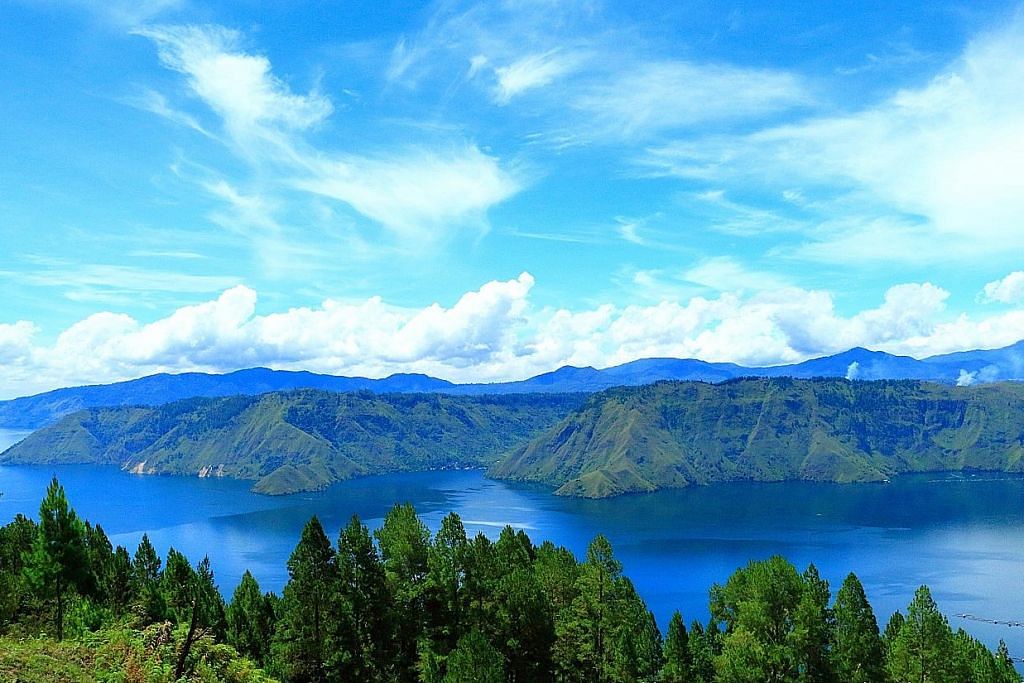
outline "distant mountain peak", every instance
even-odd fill
[[[328,375],[299,370],[275,370],[259,366],[221,374],[194,372],[175,374],[160,373],[124,382],[59,389],[32,396],[0,402],[0,428],[37,428],[82,408],[134,405],[154,406],[185,398],[259,394],[287,389],[318,389],[330,391],[368,391],[380,393],[506,394],[519,393],[589,393],[619,386],[636,386],[664,380],[689,380],[715,383],[739,377],[830,377],[856,379],[916,379],[948,383],[1005,380],[1024,380],[1024,339],[1001,349],[966,351],[930,357],[922,360],[857,346],[839,353],[791,364],[765,367],[747,367],[725,362],[711,362],[690,358],[644,358],[605,368],[568,365],[524,380],[505,382],[460,384],[421,373],[396,373],[382,379]]]

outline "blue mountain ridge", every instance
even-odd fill
[[[857,347],[840,353],[786,365],[754,367],[695,359],[655,358],[642,359],[603,369],[567,366],[520,381],[460,384],[418,373],[401,373],[378,379],[329,375],[310,372],[250,368],[222,374],[193,372],[177,374],[162,373],[117,383],[64,388],[0,402],[0,429],[34,429],[51,423],[60,417],[85,408],[133,405],[154,406],[186,398],[261,394],[267,392],[307,388],[341,392],[368,391],[375,393],[441,393],[459,395],[595,392],[614,387],[643,385],[662,380],[684,380],[719,382],[740,377],[840,377],[863,380],[892,379],[929,380],[946,383],[966,383],[1024,379],[1024,340],[1004,348],[958,352],[920,359]]]

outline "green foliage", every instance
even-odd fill
[[[889,647],[887,666],[890,678],[899,681],[939,681],[954,680],[954,663],[951,655],[955,644],[953,634],[946,619],[939,611],[927,587],[922,585],[917,591],[907,610],[906,618]]]
[[[65,608],[69,597],[77,591],[86,594],[94,588],[94,578],[91,573],[85,534],[85,526],[68,503],[63,487],[54,477],[40,506],[38,529],[30,550],[23,558],[23,570],[29,590],[42,600],[53,600],[55,604],[54,621],[56,640],[63,639]]]
[[[270,645],[273,638],[275,622],[274,599],[272,595],[262,593],[258,583],[250,572],[246,571],[235,590],[226,611],[227,640],[237,651],[263,666],[269,661]]]
[[[24,558],[30,551],[37,533],[37,528],[34,522],[23,515],[19,514],[8,524],[0,528],[0,634],[26,610],[25,602],[29,599],[29,592],[25,584],[24,570]]]
[[[837,680],[852,683],[885,683],[883,647],[876,619],[859,580],[852,572],[844,581],[837,594],[833,610],[834,622],[830,655],[831,663]]]
[[[382,526],[374,533],[379,546],[389,592],[393,596],[395,612],[395,639],[394,668],[399,681],[415,681],[417,677],[417,667],[419,659],[418,643],[425,630],[424,603],[424,584],[428,570],[429,531],[418,518],[412,505],[395,505],[386,516]]]
[[[502,667],[502,657],[483,635],[474,629],[458,640],[457,646],[448,659],[447,672],[443,679],[443,683],[502,683],[506,680]]]
[[[687,683],[693,678],[693,660],[690,649],[688,634],[680,612],[676,611],[671,618],[664,644],[664,663],[661,680],[665,683]]]
[[[546,543],[536,547],[525,533],[506,526],[494,543],[481,534],[470,540],[457,514],[447,515],[433,539],[410,505],[394,506],[374,536],[355,516],[341,531],[335,548],[314,516],[305,527],[288,563],[289,579],[282,597],[262,593],[255,578],[246,572],[226,610],[207,558],[194,565],[172,548],[163,564],[146,536],[131,559],[124,548],[112,549],[101,528],[77,520],[55,481],[47,493],[40,526],[20,517],[0,529],[0,576],[14,595],[0,596],[10,631],[0,638],[0,681],[270,681],[258,664],[288,682],[432,683],[493,682],[526,683],[899,683],[1020,683],[1005,643],[993,652],[962,630],[953,633],[925,587],[919,588],[905,614],[895,613],[882,636],[857,576],[849,574],[831,604],[829,587],[812,564],[803,574],[779,556],[746,565],[710,592],[711,621],[686,628],[678,611],[672,616],[664,643],[653,616],[628,580],[606,537],[595,537],[582,564],[568,550]],[[48,627],[56,595],[41,591],[34,574],[41,565],[52,572],[73,556],[81,565],[70,572],[61,609],[64,642]]]
[[[289,580],[283,591],[278,624],[273,645],[275,669],[287,680],[314,681],[328,680],[327,664],[333,650],[330,616],[336,604],[337,568],[335,552],[318,519],[314,516],[304,527],[299,542],[288,561]]]
[[[633,681],[652,680],[660,665],[661,641],[657,628],[629,580],[622,576],[622,565],[614,556],[611,545],[604,536],[599,535],[589,546],[586,560],[579,568],[575,586],[576,595],[568,607],[559,613],[556,620],[555,666],[558,674],[566,680],[595,681]]]
[[[721,651],[714,660],[719,681],[793,681],[824,683],[832,680],[832,668],[829,661],[830,643],[834,628],[828,585],[811,564],[801,577],[792,565],[781,557],[775,556],[765,561],[753,562],[735,573],[724,586],[715,585],[711,591],[711,610],[713,618],[725,624]]]
[[[957,387],[910,381],[849,382],[841,379],[801,380],[778,378],[736,380],[717,385],[694,382],[660,382],[649,386],[617,388],[596,394],[583,406],[535,438],[519,445],[489,471],[496,478],[537,482],[556,487],[557,494],[597,498],[732,480],[880,481],[899,473],[944,470],[1020,470],[1024,453],[1018,436],[1024,431],[1024,385],[1012,383]]]
[[[336,619],[334,640],[338,654],[335,664],[344,680],[376,681],[385,679],[393,672],[392,653],[394,646],[393,624],[394,620],[393,607],[383,565],[368,530],[356,516],[340,533],[336,558],[338,578],[337,595],[340,602],[340,618]]]

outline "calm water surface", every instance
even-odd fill
[[[1024,478],[1000,475],[917,475],[898,478],[889,484],[837,485],[795,482],[778,484],[729,484],[598,501],[558,498],[543,489],[486,480],[480,471],[438,472],[370,477],[339,484],[321,493],[273,497],[254,495],[246,482],[178,477],[133,476],[112,468],[89,466],[0,467],[0,524],[21,512],[34,515],[50,477],[56,473],[80,515],[102,524],[113,542],[133,548],[145,531],[162,553],[173,545],[195,561],[209,553],[220,587],[229,595],[246,568],[251,569],[265,589],[280,590],[286,579],[285,562],[309,516],[317,514],[333,537],[354,513],[375,528],[394,502],[412,502],[433,531],[447,512],[457,511],[471,534],[481,531],[493,538],[506,523],[526,530],[535,541],[550,539],[582,555],[594,534],[604,533],[664,629],[673,610],[680,609],[686,619],[707,619],[707,588],[750,560],[782,553],[801,568],[813,561],[835,591],[850,569],[862,579],[882,626],[895,609],[904,609],[918,584],[927,583],[954,627],[962,626],[992,646],[1003,637],[1017,656],[1024,656],[1024,630],[968,622],[951,615],[969,613],[994,619],[1024,620]]]

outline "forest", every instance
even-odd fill
[[[664,635],[603,536],[595,537],[582,560],[548,541],[537,545],[522,531],[506,527],[494,542],[482,534],[470,538],[457,514],[447,515],[433,536],[410,505],[396,505],[374,533],[355,516],[333,542],[315,516],[306,524],[288,563],[289,580],[280,595],[263,591],[249,572],[225,602],[207,558],[194,563],[172,548],[163,559],[145,535],[134,552],[112,545],[100,525],[78,518],[56,477],[41,502],[37,522],[21,514],[0,529],[0,679],[26,681],[349,681],[423,683],[577,682],[752,683],[793,681],[803,683],[1018,683],[1021,679],[1003,642],[994,652],[962,630],[953,631],[924,585],[917,590],[905,611],[890,615],[882,631],[858,577],[851,572],[834,593],[812,564],[802,572],[780,556],[752,562],[709,590],[709,621],[687,621],[676,611]]]

